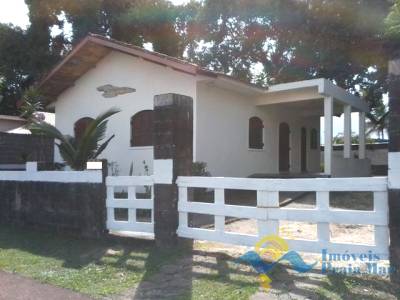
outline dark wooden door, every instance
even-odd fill
[[[301,171],[303,172],[307,172],[307,130],[304,128],[302,128],[301,131]]]
[[[286,123],[281,123],[279,129],[279,171],[282,172],[289,172],[290,166],[290,132],[289,125]]]

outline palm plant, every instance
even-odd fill
[[[383,140],[385,136],[385,131],[386,131],[388,127],[389,115],[388,107],[382,102],[381,104],[374,108],[372,110],[368,115],[367,131],[366,135],[369,136],[372,134],[376,133],[379,139]]]
[[[40,121],[33,122],[29,127],[29,128],[33,134],[41,134],[56,140],[56,144],[59,150],[61,156],[67,165],[71,167],[74,170],[85,170],[87,161],[95,159],[103,152],[115,135],[113,135],[104,142],[100,144],[101,141],[105,139],[108,118],[117,113],[121,110],[112,107],[110,110],[102,113],[95,119],[91,121],[80,138],[73,137],[69,135],[64,135],[55,127],[47,123]]]
[[[42,97],[40,93],[36,88],[32,87],[25,91],[22,97],[22,100],[21,105],[19,108],[20,113],[20,117],[21,117],[27,120],[27,122],[28,126],[34,122],[38,121],[40,118],[38,112],[44,110],[44,107],[42,103]]]

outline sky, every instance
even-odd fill
[[[24,0],[0,0],[0,22],[5,23],[11,23],[20,27],[25,28],[28,26],[29,22],[28,13],[28,9],[25,4]]]
[[[24,0],[0,0],[0,23],[11,23],[15,25],[25,29],[29,25],[28,10],[27,6],[25,4]],[[338,118],[334,117],[334,135],[343,132],[343,118]],[[352,127],[354,132],[358,135],[358,114],[353,114],[352,119]],[[169,0],[177,5],[182,4],[188,2],[188,0]],[[320,129],[323,131],[323,128]]]
[[[0,22],[5,23],[11,23],[15,25],[19,26],[25,29],[29,24],[28,13],[28,9],[25,4],[24,0],[0,0]],[[169,0],[173,3],[177,5],[182,4],[188,2],[188,0]]]

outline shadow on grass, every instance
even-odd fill
[[[186,246],[183,251],[184,255],[174,264],[168,264],[163,267],[153,276],[145,276],[144,280],[139,284],[137,288],[126,295],[130,299],[140,300],[173,299],[185,300],[194,299],[247,299],[258,290],[258,282],[254,274],[247,266],[241,265],[237,262],[237,259],[224,253],[193,250],[191,246]],[[149,264],[153,259],[148,260]]]
[[[18,249],[35,255],[52,258],[63,261],[63,267],[70,268],[79,269],[91,263],[96,262],[101,263],[101,259],[108,256],[112,257],[118,255],[118,260],[113,264],[122,266],[130,256],[131,251],[147,254],[152,249],[154,242],[143,240],[127,241],[119,241],[107,239],[91,240],[93,239],[81,239],[44,231],[35,231],[24,228],[17,228],[2,225],[0,231],[0,248],[4,250],[11,249]],[[137,257],[137,259],[145,260],[145,257]]]
[[[335,275],[323,275],[318,269],[305,274],[300,274],[294,271],[290,266],[280,265],[270,274],[272,279],[271,290],[267,292],[260,289],[258,277],[252,268],[240,262],[236,258],[221,252],[193,250],[191,255],[187,254],[174,265],[168,265],[161,269],[155,276],[147,278],[139,284],[138,288],[130,294],[130,299],[142,300],[165,299],[195,300],[200,299],[249,299],[258,292],[259,299],[276,299],[280,297],[291,299],[398,299],[400,292],[399,287],[380,277],[355,277]]]
[[[0,229],[0,268],[5,271],[17,273],[37,280],[66,288],[98,298],[122,293],[138,284],[146,276],[151,277],[164,264],[173,263],[179,253],[174,253],[155,250],[154,241],[139,240],[130,238],[126,239],[117,238],[97,240],[79,239],[53,233],[33,231],[28,229],[14,228],[2,225]]]
[[[62,237],[51,233],[30,231],[1,226],[0,231],[0,264],[2,268],[8,264],[13,272],[22,270],[24,274],[41,279],[42,273],[51,269],[66,273],[61,280],[44,277],[46,282],[69,288],[97,297],[121,294],[121,299],[179,299],[183,300],[194,299],[248,299],[259,290],[258,276],[252,268],[237,260],[237,258],[220,251],[204,250],[195,250],[190,246],[167,249],[157,249],[152,241],[131,239],[125,240],[90,240]],[[325,276],[316,271],[305,274],[298,274],[289,267],[282,264],[271,273],[272,287],[268,295],[261,295],[271,299],[277,295],[286,295],[294,299],[397,299],[400,295],[399,287],[381,278],[365,277]],[[37,264],[37,257],[23,260],[23,256],[32,254],[40,257],[41,262]],[[73,283],[70,279],[71,275],[69,269],[77,270]],[[84,267],[93,266],[89,273]],[[32,273],[24,272],[31,267]],[[99,271],[96,267],[105,268]]]
[[[349,276],[337,274],[328,274],[330,275],[321,274],[321,270],[314,270],[304,274],[300,274],[296,272],[290,267],[286,265],[279,265],[271,274],[272,283],[270,292],[275,294],[282,295],[286,294],[289,298],[300,299],[367,299],[380,299],[384,300],[391,299],[398,299],[400,295],[400,287],[386,279],[378,276]]]

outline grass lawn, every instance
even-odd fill
[[[222,248],[208,243],[195,243],[193,251],[179,250],[172,252],[156,250],[153,242],[135,240],[122,244],[115,241],[104,241],[82,240],[64,237],[56,234],[37,232],[0,226],[0,270],[17,273],[47,283],[66,288],[98,298],[120,294],[123,299],[131,299],[133,294],[139,295],[138,299],[167,299],[193,300],[202,299],[231,300],[249,299],[253,295],[260,292],[258,279],[251,267],[238,263],[237,258],[241,253],[235,251],[227,251],[233,247]],[[354,299],[398,299],[400,295],[399,288],[382,278],[331,276],[323,276],[317,272],[313,274],[297,274],[284,265],[275,270],[271,276],[273,281],[270,293],[276,298],[282,296],[286,299]]]
[[[2,226],[0,230],[0,269],[9,272],[14,272],[47,283],[77,291],[97,298],[103,296],[120,293],[138,283],[144,278],[152,275],[164,264],[172,261],[178,257],[180,253],[157,252],[156,256],[151,253],[155,250],[152,242],[140,241],[128,246],[105,241],[81,240],[73,238],[68,238],[49,233],[37,232],[11,228]],[[151,254],[152,260],[146,260]]]

